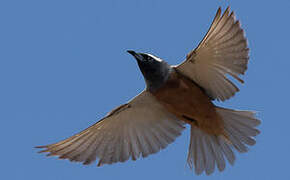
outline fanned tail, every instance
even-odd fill
[[[244,111],[227,109],[219,107],[216,107],[216,111],[222,118],[224,125],[224,129],[226,137],[222,135],[218,136],[208,134],[204,132],[195,126],[191,126],[191,136],[188,157],[187,161],[190,168],[195,167],[196,174],[200,174],[204,171],[208,175],[214,172],[215,166],[221,171],[225,170],[226,158],[230,164],[233,165],[235,160],[235,156],[233,150],[234,149],[241,153],[249,151],[247,146],[253,146],[256,142],[253,137],[257,136],[261,132],[255,127],[260,124],[260,120],[255,118],[255,112],[249,111]]]

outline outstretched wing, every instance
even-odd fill
[[[212,24],[207,33],[196,49],[195,49],[188,54],[185,61],[176,67],[178,71],[191,79],[203,88],[211,98],[223,101],[233,96],[239,90],[237,86],[227,78],[228,74],[243,84],[243,80],[238,77],[240,74],[244,74],[247,68],[249,50],[247,46],[247,40],[245,37],[244,32],[239,22],[235,18],[234,12],[230,12],[229,6],[221,17],[221,9],[219,8],[213,21]]]
[[[138,159],[140,156],[145,157],[151,154],[155,153],[164,148],[170,143],[174,141],[176,137],[180,135],[182,130],[184,129],[183,122],[179,120],[173,115],[166,111],[155,99],[149,92],[144,91],[128,103],[121,106],[115,109],[111,112],[103,119],[85,130],[69,138],[54,144],[44,146],[40,146],[37,148],[46,148],[42,152],[49,152],[49,155],[54,155],[59,156],[60,159],[67,159],[74,161],[83,162],[83,164],[90,164],[99,158],[98,166],[105,164],[111,164],[117,162],[122,162],[127,161],[130,157],[134,160]]]

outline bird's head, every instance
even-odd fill
[[[159,58],[153,55],[146,53],[138,53],[134,51],[130,50],[126,51],[133,56],[137,61],[139,67],[145,79],[147,86],[148,89],[153,91],[157,89],[165,83],[169,76],[171,69],[170,65],[166,62]]]

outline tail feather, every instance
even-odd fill
[[[225,168],[225,162],[223,154],[220,146],[219,146],[217,138],[216,138],[213,136],[209,136],[210,138],[211,147],[213,151],[214,157],[216,159],[217,169],[218,167],[219,171],[223,171]]]
[[[235,161],[235,156],[233,150],[232,152],[232,148],[231,148],[229,143],[228,142],[227,140],[226,142],[223,136],[219,136],[218,138],[217,136],[218,141],[218,145],[221,147],[222,153],[226,158],[231,165],[233,165]]]
[[[222,172],[225,168],[225,158],[232,166],[235,160],[235,156],[233,150],[235,149],[239,152],[243,153],[248,151],[248,146],[253,146],[256,142],[253,137],[257,136],[260,132],[255,127],[260,124],[260,120],[255,118],[255,112],[249,111],[241,111],[222,108],[216,106],[216,111],[222,118],[224,125],[224,129],[226,137],[222,135],[217,136],[208,134],[195,126],[191,126],[191,137],[188,156],[187,162],[192,169],[194,164],[196,174],[200,174],[204,171],[208,175],[214,172],[215,166]]]

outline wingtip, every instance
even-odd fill
[[[34,148],[38,149],[43,149],[37,152],[38,153],[42,153],[49,152],[47,148],[49,147],[45,145],[43,146],[35,146]],[[44,149],[43,148],[46,148]]]
[[[219,7],[216,13],[216,16],[220,16],[221,12],[221,7]]]
[[[230,6],[228,6],[225,11],[229,11],[228,12],[230,11]]]

